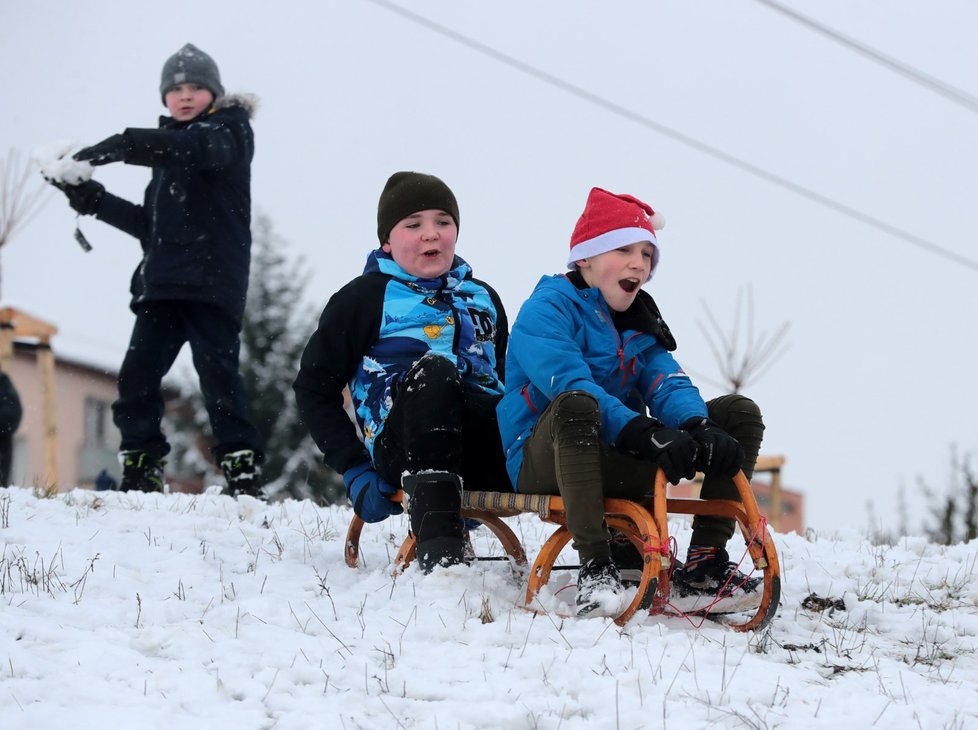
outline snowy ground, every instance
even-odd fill
[[[599,728],[810,728],[978,728],[978,545],[938,546],[911,537],[895,546],[873,547],[856,534],[776,537],[784,578],[781,609],[768,631],[753,635],[678,618],[639,616],[622,629],[605,619],[562,619],[519,609],[522,587],[504,562],[486,562],[423,576],[412,568],[394,580],[388,565],[406,528],[403,516],[365,529],[361,546],[366,566],[354,571],[344,566],[342,545],[351,510],[290,501],[273,505],[212,495],[148,495],[73,491],[45,499],[25,488],[0,489],[0,715],[5,730],[148,728],[348,728]],[[532,555],[549,529],[530,517],[511,521]],[[802,603],[811,594],[844,601],[845,609],[807,610]],[[478,552],[500,551],[485,528],[474,533]],[[681,545],[688,534],[683,523],[672,525]]]

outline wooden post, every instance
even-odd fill
[[[760,455],[757,460],[754,471],[755,475],[759,473],[771,473],[770,492],[767,512],[768,524],[776,531],[780,531],[782,519],[781,468],[785,462],[785,458],[779,454],[770,456]]]
[[[7,373],[11,373],[11,365],[13,354],[14,324],[8,320],[0,318],[0,371]]]
[[[53,352],[49,343],[45,341],[38,346],[37,353],[37,360],[39,372],[41,377],[42,395],[42,419],[44,438],[44,473],[43,488],[60,491],[60,480],[58,458],[58,440],[55,404],[56,400],[55,387],[55,365]]]
[[[781,526],[782,510],[780,466],[772,469],[771,478],[770,511],[770,523],[772,527],[776,532],[780,532]]]

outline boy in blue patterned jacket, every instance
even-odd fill
[[[342,474],[356,514],[368,522],[378,522],[403,509],[389,498],[400,485],[408,495],[411,527],[417,539],[418,561],[423,571],[463,562],[464,524],[460,513],[462,488],[499,490],[509,485],[494,409],[503,392],[503,373],[508,327],[503,305],[493,288],[473,277],[471,267],[455,254],[459,215],[456,197],[441,179],[417,172],[397,172],[389,178],[378,204],[378,236],[381,246],[370,253],[363,274],[332,295],[304,352],[294,387],[300,414],[330,467]],[[363,437],[362,442],[343,406],[343,387],[349,386],[356,420]]]
[[[706,474],[701,494],[705,498],[740,499],[730,478],[741,468],[750,475],[762,440],[763,426],[757,405],[741,395],[723,396],[707,404],[670,353],[677,345],[650,295],[640,289],[656,270],[660,252],[655,229],[661,227],[661,217],[639,199],[593,188],[572,236],[567,274],[544,277],[518,313],[508,348],[506,393],[497,410],[511,480],[519,492],[559,494],[564,500],[569,528],[581,561],[576,602],[579,615],[617,615],[623,593],[619,563],[642,561],[629,542],[614,541],[604,521],[603,498],[640,499],[650,492],[656,469],[661,467],[673,485],[701,470]],[[725,545],[735,530],[731,520],[696,516],[686,564],[673,574],[673,603],[688,611],[709,603],[715,611],[741,609],[759,601],[758,580],[741,575],[728,560]]]

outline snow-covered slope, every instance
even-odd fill
[[[0,706],[5,729],[224,728],[231,730],[258,728],[590,728],[807,727],[965,728],[978,726],[978,584],[975,545],[940,547],[912,537],[895,546],[873,547],[857,535],[776,536],[784,577],[781,611],[767,631],[753,636],[682,618],[639,616],[622,629],[605,619],[564,619],[519,608],[523,586],[503,560],[422,575],[412,568],[394,579],[388,566],[406,529],[405,517],[366,527],[361,545],[365,567],[351,571],[343,562],[343,538],[352,511],[289,501],[272,505],[214,495],[149,495],[72,491],[48,499],[17,487],[0,491]],[[532,554],[551,529],[526,516],[511,522]],[[478,553],[501,553],[485,528],[473,533]],[[844,603],[818,611],[810,595]],[[689,530],[679,521],[672,526],[682,546]],[[560,592],[547,598],[553,607],[562,601]]]

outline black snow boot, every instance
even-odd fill
[[[242,495],[263,499],[264,495],[261,489],[260,479],[261,471],[255,451],[250,449],[244,449],[225,454],[219,461],[226,480],[226,485],[225,493],[235,497]]]
[[[409,511],[412,531],[417,539],[417,559],[423,573],[429,573],[438,565],[448,566],[462,563],[464,559],[465,541],[465,529],[461,511],[462,486],[460,478],[452,472],[432,471],[405,475],[402,479],[402,487],[409,497]]]
[[[119,453],[119,461],[123,469],[123,476],[119,491],[140,491],[150,493],[164,491],[164,470],[165,460],[148,452],[139,450],[124,450]]]
[[[581,566],[578,577],[576,603],[578,616],[616,616],[622,609],[621,602],[623,591],[620,573],[614,561],[609,557],[596,557],[587,561]]]

